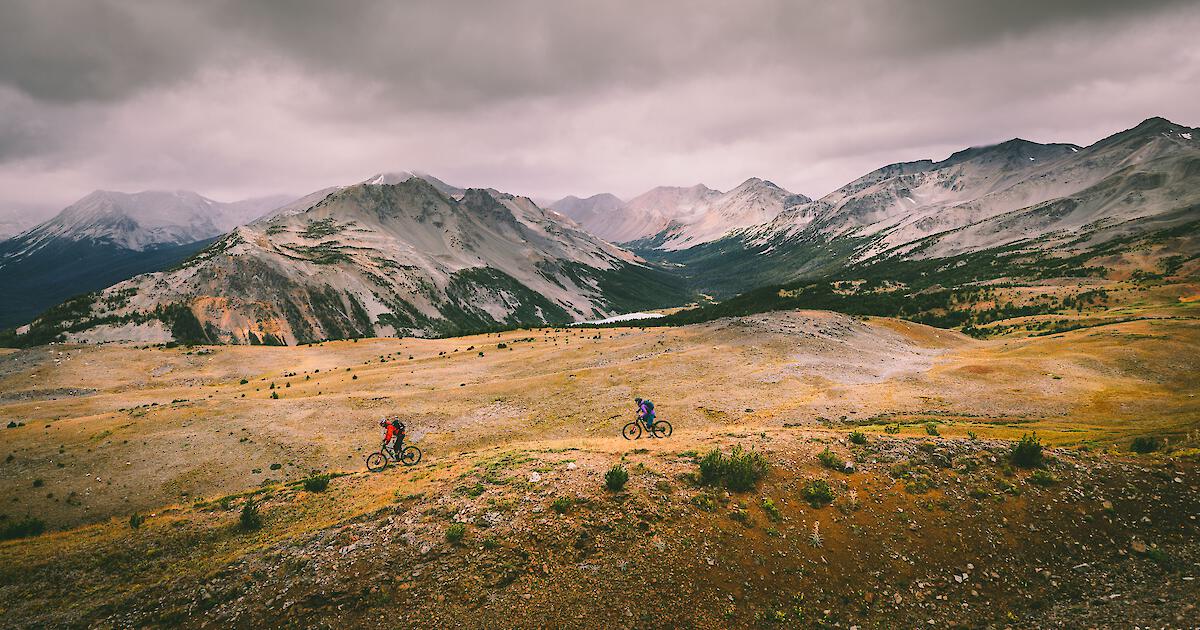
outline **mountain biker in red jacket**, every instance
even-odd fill
[[[384,444],[385,447],[392,449],[393,454],[397,456],[403,440],[405,431],[404,424],[400,422],[397,418],[384,418],[380,420],[380,426],[385,429]]]

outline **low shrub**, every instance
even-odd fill
[[[1161,448],[1161,443],[1157,438],[1148,436],[1143,436],[1132,439],[1130,450],[1136,453],[1143,454],[1154,452]]]
[[[24,519],[4,523],[0,528],[0,540],[6,540],[38,536],[44,532],[46,528],[44,521],[27,515]]]
[[[1040,466],[1044,461],[1043,447],[1040,441],[1036,438],[1036,434],[1025,434],[1012,448],[1010,454],[1010,459],[1014,465],[1024,468],[1034,468]]]
[[[888,425],[884,427],[884,432],[888,434],[896,434],[900,433],[901,428],[899,424],[891,424],[893,425]]]
[[[862,445],[867,443],[867,437],[863,432],[859,431],[854,431],[849,435],[849,439],[851,443],[855,444]]]
[[[832,502],[835,498],[833,489],[827,480],[814,478],[807,481],[801,490],[801,496],[814,508],[819,508]]]
[[[449,526],[445,531],[445,537],[447,541],[453,544],[457,544],[461,542],[465,536],[466,532],[466,525],[460,523],[456,523]]]
[[[554,511],[560,514],[564,514],[570,511],[570,510],[573,505],[572,499],[568,497],[558,497],[552,502],[551,507]]]
[[[627,470],[622,465],[618,464],[611,467],[605,474],[605,484],[608,490],[615,492],[621,491],[627,483],[629,475]]]
[[[726,463],[724,477],[726,486],[730,489],[736,491],[745,491],[750,489],[761,479],[766,476],[769,469],[769,465],[765,457],[760,452],[754,451],[745,452],[739,447],[735,447]]]
[[[823,466],[830,469],[840,471],[844,470],[845,466],[845,462],[835,453],[827,447],[818,454],[818,459]]]
[[[727,457],[715,448],[700,459],[699,464],[701,483],[709,485],[721,484],[732,491],[745,491],[750,489],[768,473],[769,465],[764,455],[756,450],[746,451],[740,446],[735,446]]]
[[[257,505],[253,500],[248,498],[243,506],[239,519],[239,522],[242,529],[248,531],[259,529],[262,525],[262,518]]]
[[[720,451],[714,448],[703,456],[698,463],[701,483],[707,485],[714,485],[719,482],[723,474],[724,457]]]
[[[303,480],[303,486],[306,491],[313,492],[323,492],[328,486],[331,479],[331,475],[327,473],[312,476]]]
[[[145,517],[136,512],[135,512],[130,516],[129,524],[132,529],[138,529],[145,522]]]
[[[927,422],[924,426],[926,433],[931,436],[939,436],[940,434],[936,424],[932,422]]]

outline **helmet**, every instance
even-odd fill
[[[386,418],[382,418],[379,422],[379,425],[382,426],[386,426],[387,424],[387,420]]]
[[[635,402],[639,404],[642,403],[643,399],[639,397],[635,397]]]

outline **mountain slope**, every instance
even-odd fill
[[[7,296],[0,308],[0,327],[26,322],[46,308],[78,294],[103,288],[141,273],[158,270],[177,263],[208,245],[215,237],[259,216],[266,210],[286,202],[288,197],[267,197],[230,203],[217,202],[188,191],[125,193],[97,190],[68,207],[51,219],[13,238],[0,242],[0,294]]]
[[[788,206],[809,201],[807,197],[791,193],[770,182],[757,178],[750,178],[734,189],[727,192],[711,189],[701,184],[689,187],[656,187],[625,203],[607,192],[584,199],[569,196],[548,206],[573,219],[589,231],[611,242],[628,244],[639,249],[683,249],[718,239],[734,231],[764,223],[773,219]]]
[[[1064,144],[1040,144],[1018,139],[991,146],[966,149],[940,162],[926,161],[893,164],[874,171],[816,201],[791,205],[769,222],[687,250],[671,252],[636,251],[681,264],[695,286],[724,296],[762,285],[838,274],[854,276],[856,267],[893,264],[900,262],[970,255],[1007,258],[1034,253],[1030,259],[1035,267],[1048,258],[1080,255],[1114,240],[1174,229],[1200,220],[1197,210],[1200,199],[1200,138],[1195,130],[1154,117],[1137,126],[1086,147]]]
[[[750,178],[732,190],[722,193],[699,186],[688,189],[676,189],[678,196],[660,196],[644,201],[648,207],[659,208],[673,218],[665,228],[636,242],[635,247],[668,250],[680,250],[716,240],[735,232],[771,221],[787,208],[810,201],[808,197],[791,193],[770,182],[757,178]],[[633,204],[643,198],[629,202]]]
[[[556,219],[528,199],[485,190],[464,190],[460,199],[449,197],[424,178],[409,177],[396,184],[363,183],[337,190],[302,212],[272,217],[238,228],[175,270],[141,276],[115,286],[72,311],[77,321],[39,322],[34,329],[72,330],[83,338],[163,338],[167,327],[177,340],[241,343],[294,343],[372,335],[433,335],[506,326],[560,323],[607,316],[619,311],[681,303],[687,296],[668,275],[628,253]]]
[[[545,206],[571,219],[593,234],[611,242],[620,242],[622,235],[613,222],[614,218],[626,209],[625,202],[610,193],[600,193],[584,199],[573,196],[568,196]]]

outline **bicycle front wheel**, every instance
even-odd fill
[[[416,464],[422,459],[422,453],[420,449],[414,446],[408,446],[403,449],[400,455],[400,462],[406,466],[411,466]]]
[[[671,436],[673,432],[673,427],[668,421],[660,420],[655,422],[653,426],[656,436],[665,438]]]
[[[369,471],[374,472],[380,471],[387,467],[388,461],[386,455],[382,452],[372,452],[366,459],[366,464]]]

